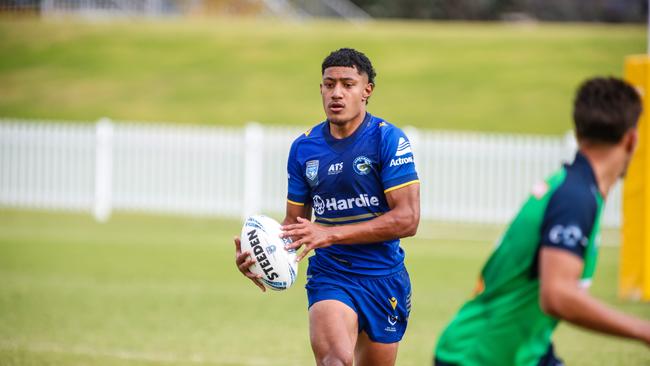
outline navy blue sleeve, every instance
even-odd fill
[[[595,221],[597,208],[597,202],[591,193],[585,190],[573,189],[569,183],[565,181],[563,185],[554,192],[548,204],[543,220],[541,228],[541,246],[564,249],[576,255],[581,258],[584,258],[585,251],[589,242],[589,238]]]

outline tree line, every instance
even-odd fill
[[[645,22],[647,18],[648,6],[647,0],[396,0],[350,0],[375,18],[405,18],[426,19],[475,20],[570,21],[626,22]]]

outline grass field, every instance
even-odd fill
[[[317,89],[320,78],[320,63],[329,51],[344,46],[359,48],[370,56],[378,71],[377,88],[369,107],[372,112],[398,124],[430,128],[560,134],[569,130],[571,101],[574,89],[581,80],[595,74],[621,75],[625,55],[645,52],[645,31],[642,26],[568,25],[519,25],[492,23],[483,24],[379,21],[358,26],[339,22],[278,23],[249,20],[150,21],[82,23],[68,20],[50,21],[0,19],[0,116],[94,121],[105,115],[113,119],[239,125],[252,120],[270,124],[310,125],[324,118]]]
[[[0,365],[274,365],[281,366],[313,364],[307,333],[306,299],[303,287],[305,266],[301,268],[300,282],[287,292],[263,294],[240,276],[235,267],[232,237],[239,229],[238,221],[130,215],[116,215],[108,224],[96,224],[89,215],[0,210]],[[406,240],[407,261],[414,287],[414,306],[408,332],[400,348],[398,365],[428,365],[436,336],[471,290],[478,270],[499,230],[493,227],[463,227],[423,222],[417,238]],[[618,365],[650,365],[650,352],[642,345],[587,333],[562,324],[555,338],[559,352],[571,366]],[[645,304],[622,302],[615,298],[617,249],[603,246],[593,294],[628,312],[650,319],[650,308]],[[484,241],[463,241],[456,239],[461,230],[483,236]]]

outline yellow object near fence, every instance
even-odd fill
[[[650,55],[636,55],[627,57],[625,61],[625,79],[630,83],[635,86],[642,96],[644,112],[639,120],[639,145],[630,165],[624,182],[623,195],[623,214],[622,239],[619,275],[619,296],[628,299],[650,301],[650,145]]]

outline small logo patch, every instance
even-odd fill
[[[581,230],[578,226],[574,225],[565,226],[559,225],[555,225],[549,232],[548,236],[550,241],[555,244],[560,244],[564,245],[568,247],[575,247],[578,243],[586,247],[588,241],[584,238]]]
[[[262,226],[260,222],[255,219],[251,217],[249,217],[246,222],[245,225],[248,226],[253,227],[262,231],[264,231],[264,227]]]
[[[273,252],[274,254],[276,250],[276,246],[274,245],[269,245],[266,249],[267,254],[269,255],[273,255]]]
[[[391,325],[395,325],[399,319],[400,318],[396,315],[389,315],[388,317],[388,321],[390,324]]]
[[[389,300],[391,305],[394,311],[396,309],[397,303],[397,299],[395,297],[391,297]]]
[[[328,175],[335,175],[341,173],[343,169],[343,162],[338,162],[340,163],[335,163],[330,165],[328,169]]]
[[[356,173],[360,175],[366,175],[370,172],[372,167],[372,163],[370,159],[364,156],[358,156],[353,162],[353,168]]]
[[[313,202],[313,208],[315,212],[319,215],[322,215],[325,211],[325,203],[322,198],[318,195],[315,195],[312,200]]]
[[[306,161],[306,166],[305,175],[307,179],[313,181],[317,180],[318,176],[319,161],[317,160]]]
[[[410,142],[401,136],[398,141],[398,146],[395,155],[396,156],[398,157],[412,152]]]

